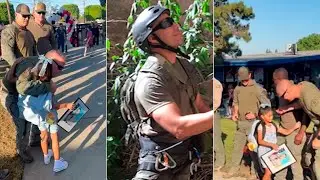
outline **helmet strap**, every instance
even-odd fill
[[[152,44],[149,43],[150,47],[156,48],[160,48],[165,49],[180,55],[181,56],[185,58],[189,59],[190,57],[182,52],[179,48],[174,48],[170,46],[165,43],[154,33],[153,34],[159,43],[159,44],[156,45]]]

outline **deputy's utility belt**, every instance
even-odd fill
[[[197,170],[197,166],[201,163],[200,154],[196,148],[190,146],[189,140],[183,141],[176,143],[157,143],[153,141],[147,137],[140,136],[139,139],[141,150],[140,148],[139,163],[138,170],[145,170],[155,172],[159,172],[183,166],[191,163],[190,170],[191,174]],[[196,157],[198,161],[190,163]]]

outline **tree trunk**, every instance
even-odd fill
[[[10,11],[9,0],[6,0],[7,10],[9,23],[11,24],[12,22]]]

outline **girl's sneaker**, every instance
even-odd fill
[[[49,148],[48,153],[47,155],[44,155],[44,164],[48,165],[50,162],[51,158],[53,155],[53,153],[51,149],[50,150]]]
[[[55,172],[59,172],[63,170],[67,169],[68,165],[68,162],[64,160],[64,159],[60,157],[60,158],[59,160],[55,160],[53,171]]]

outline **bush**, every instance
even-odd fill
[[[85,16],[87,21],[90,21],[103,18],[103,7],[99,5],[90,5],[85,7]]]
[[[4,24],[8,24],[9,22],[8,16],[6,3],[0,3],[0,21],[4,23]],[[15,17],[14,13],[14,11],[15,13],[14,8],[12,4],[8,5],[10,6],[10,11],[12,22],[14,19],[14,15]]]

